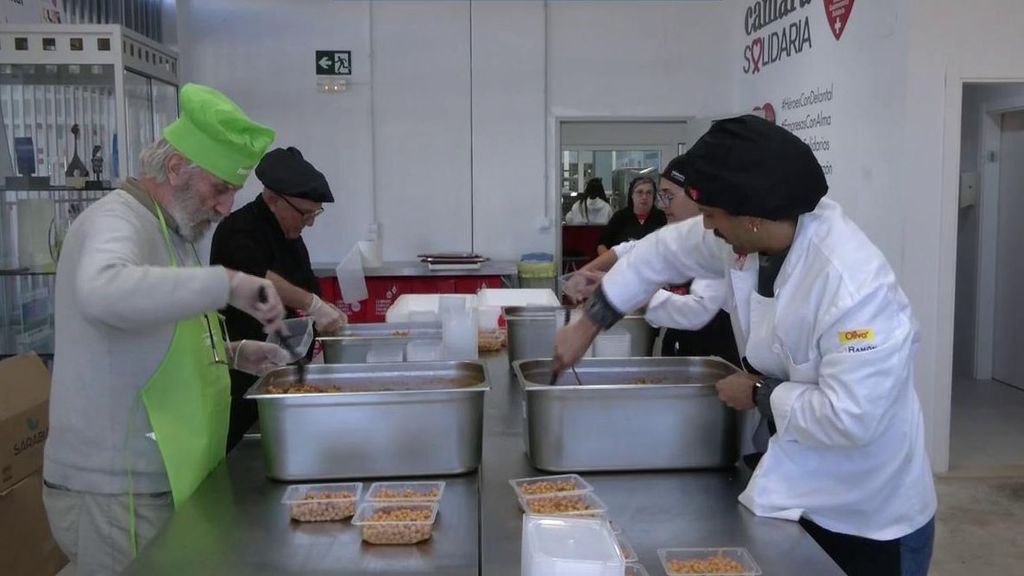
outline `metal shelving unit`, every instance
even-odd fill
[[[46,186],[19,185],[5,188],[5,180],[0,177],[0,356],[32,350],[42,354],[53,354],[53,294],[55,265],[67,227],[90,203],[102,197],[122,177],[139,175],[138,154],[156,138],[162,128],[177,118],[178,56],[174,51],[119,25],[75,25],[0,26],[0,136],[3,150],[17,151],[15,138],[30,138],[35,174],[49,180]],[[94,154],[102,165],[102,181],[85,190],[68,184],[80,184],[64,176],[75,152],[95,179]],[[14,159],[0,158],[0,176],[6,176],[20,164]],[[77,151],[71,131],[74,125],[79,127]]]

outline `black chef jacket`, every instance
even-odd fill
[[[319,296],[318,281],[312,269],[307,248],[301,238],[290,240],[285,237],[275,217],[261,196],[226,217],[216,228],[212,241],[210,263],[263,278],[271,270],[290,283]],[[243,401],[242,396],[256,380],[255,376],[231,370],[232,390],[231,417],[227,448],[232,449],[256,420],[258,412],[254,401]],[[266,336],[259,321],[230,305],[224,312],[228,335],[231,340],[265,340]],[[288,317],[296,317],[296,310],[286,309]]]
[[[631,208],[627,207],[616,212],[611,218],[599,238],[598,244],[603,245],[609,249],[618,244],[632,240],[638,240],[668,223],[664,211],[654,207],[642,224],[634,213]]]

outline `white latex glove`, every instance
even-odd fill
[[[279,296],[272,283],[268,280],[233,270],[229,270],[230,283],[229,304],[234,307],[248,314],[262,323],[264,327],[264,331],[269,334],[284,329],[283,319],[285,315],[285,310]],[[262,286],[265,290],[267,297],[267,302],[261,303],[259,293]]]
[[[274,368],[286,365],[291,361],[291,355],[283,348],[274,344],[252,340],[232,341],[228,345],[232,361],[231,368],[257,376],[262,376]]]
[[[325,302],[314,293],[307,311],[313,319],[316,327],[321,334],[328,335],[332,335],[338,333],[343,326],[347,323],[347,318],[345,314],[335,306]]]

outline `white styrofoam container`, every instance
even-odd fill
[[[521,554],[522,576],[548,576],[555,573],[561,576],[621,576],[625,569],[625,563],[610,527],[603,519],[586,519],[524,515]]]
[[[625,358],[631,356],[631,336],[628,334],[612,334],[604,333],[598,335],[593,342],[593,356],[600,358]]]
[[[439,361],[443,359],[443,352],[442,343],[435,340],[412,340],[406,346],[405,357],[406,361]]]
[[[436,320],[440,318],[439,309],[440,294],[401,294],[386,312],[385,321],[389,323],[414,321],[409,315],[413,312],[417,320],[429,319]],[[467,299],[467,306],[477,307],[477,296],[462,294]],[[432,312],[432,316],[426,314]]]
[[[496,306],[501,307],[524,306],[559,306],[560,302],[554,291],[549,289],[525,288],[482,288],[477,294],[479,306]]]

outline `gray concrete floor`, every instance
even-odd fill
[[[1008,466],[1024,465],[1024,391],[992,380],[976,380],[957,378],[953,382],[951,425],[950,457],[951,471],[968,468],[990,468]]]
[[[997,382],[956,379],[953,388],[951,425],[950,472],[936,478],[939,503],[937,518],[935,550],[930,574],[937,576],[1024,574],[1024,486],[1024,391]]]

